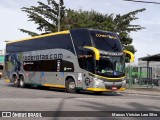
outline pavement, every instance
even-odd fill
[[[151,88],[142,87],[136,86],[137,87],[133,86],[135,87],[127,88],[127,89],[123,91],[119,91],[118,93],[123,94],[128,94],[143,95],[158,96],[160,96],[160,86]]]
[[[119,93],[126,94],[130,94],[143,95],[147,95],[156,96],[160,96],[160,86],[156,88],[129,88],[124,91],[119,92]]]

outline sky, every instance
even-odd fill
[[[101,13],[106,14],[110,14],[112,13],[116,14],[120,14],[122,15],[135,10],[143,8],[146,8],[146,11],[142,12],[141,12],[136,15],[139,19],[134,21],[132,24],[136,24],[146,28],[137,32],[131,32],[130,34],[133,39],[133,43],[132,43],[137,51],[135,55],[135,63],[137,63],[138,58],[146,56],[160,53],[160,13],[159,15],[160,8],[160,4],[149,4],[143,3],[131,2],[120,0],[64,0],[64,5],[65,3],[66,8],[70,8],[76,10],[82,9],[83,10],[94,10]],[[21,28],[33,31],[37,31],[36,30],[37,25],[36,25],[32,22],[26,21],[28,20],[27,15],[26,13],[21,11],[21,8],[24,7],[36,6],[38,0],[5,0],[1,0],[0,3],[0,50],[6,49],[5,48],[5,41],[16,40],[29,37],[28,35],[19,31]],[[145,1],[160,2],[159,0],[142,0]],[[40,0],[38,1],[44,2],[48,1],[46,0]]]

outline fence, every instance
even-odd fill
[[[126,76],[127,84],[127,88],[136,88],[136,87],[140,88],[144,87],[145,88],[151,88],[155,87],[160,86],[160,68],[156,67],[152,68],[153,67],[138,67],[128,66],[126,69]]]

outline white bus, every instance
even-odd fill
[[[118,37],[115,33],[100,30],[90,29],[74,29],[71,30],[53,33],[38,36],[26,39],[19,40],[15,41],[11,41],[6,44],[5,67],[5,71],[9,82],[14,83],[14,86],[19,87],[25,87],[25,85],[44,86],[50,87],[63,88],[68,92],[73,93],[78,92],[81,90],[85,90],[92,91],[96,93],[100,93],[108,91],[125,90],[126,83],[125,74],[125,57],[126,53],[131,55],[131,59],[133,62],[134,58],[132,53],[128,51],[123,50],[121,43]]]

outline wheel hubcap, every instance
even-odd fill
[[[76,83],[72,82],[69,84],[69,89],[73,90],[74,88],[75,90],[75,84]]]
[[[20,84],[22,87],[23,85],[23,81],[21,79]]]
[[[16,80],[15,78],[14,84],[17,84],[18,82],[17,78]]]

